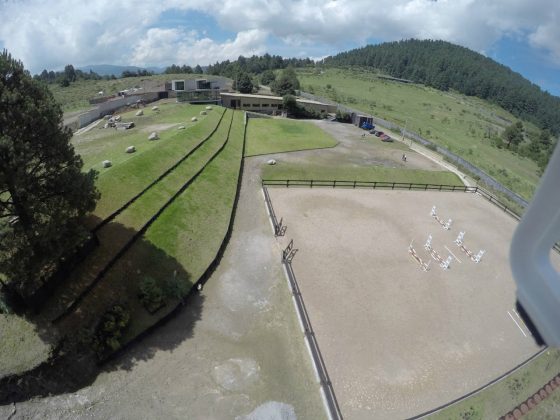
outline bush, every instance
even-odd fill
[[[165,298],[164,293],[162,289],[154,278],[147,276],[140,281],[139,290],[140,288],[139,297],[140,301],[148,312],[153,313],[165,305]]]
[[[426,148],[433,151],[437,151],[437,146],[434,144],[432,143],[428,143],[430,144],[425,145]]]
[[[187,282],[181,280],[178,276],[173,276],[164,283],[164,287],[163,291],[166,297],[178,299],[183,298],[187,294],[189,290],[189,286]]]
[[[338,110],[337,109],[336,116],[336,120],[343,123],[351,123],[352,121],[351,115],[348,113]]]
[[[130,320],[130,313],[126,305],[116,304],[104,313],[96,327],[95,334],[92,346],[99,359],[102,359],[110,354],[120,348],[120,340],[123,332],[129,324]]]

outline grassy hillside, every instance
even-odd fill
[[[325,65],[336,67],[357,66],[379,69],[394,77],[407,79],[433,87],[443,91],[454,90],[470,96],[475,96],[495,103],[519,117],[532,122],[542,128],[547,128],[558,135],[560,131],[560,98],[543,91],[537,86],[509,68],[479,53],[464,47],[440,40],[420,40],[410,39],[367,46],[338,54],[323,61]]]
[[[87,100],[98,96],[98,92],[103,91],[104,95],[111,95],[126,89],[137,88],[141,88],[138,93],[159,86],[163,86],[165,82],[177,79],[183,80],[190,79],[203,78],[212,79],[214,76],[195,74],[158,74],[160,75],[124,78],[112,80],[80,80],[72,83],[67,87],[63,87],[58,84],[50,84],[49,87],[54,96],[56,101],[62,106],[64,112],[71,112],[88,109],[92,107]]]
[[[531,198],[539,179],[538,167],[533,161],[494,146],[491,137],[501,134],[505,127],[518,120],[514,116],[503,109],[480,99],[453,92],[443,92],[422,85],[402,83],[380,79],[376,73],[355,69],[328,69],[321,72],[306,70],[299,70],[298,74],[303,90],[325,97],[396,123],[429,139],[463,157],[482,169],[502,183],[526,198]],[[524,122],[525,129],[531,134],[539,131],[533,124]]]

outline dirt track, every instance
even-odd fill
[[[76,392],[16,404],[13,419],[63,419],[86,418],[151,419],[156,418],[222,419],[243,418],[251,413],[256,418],[324,418],[324,412],[317,383],[298,323],[287,284],[279,263],[280,250],[272,236],[264,205],[257,168],[262,164],[262,159],[248,159],[232,238],[221,264],[209,281],[201,296],[190,301],[178,316],[133,347],[121,357],[107,366],[91,385]],[[13,412],[14,406],[2,406],[0,410],[0,418],[6,418]]]
[[[335,189],[325,188],[268,188],[278,218],[282,217],[287,228],[286,242],[292,238],[298,251],[293,261],[293,267],[344,417],[351,419],[394,419],[414,416],[465,394],[485,384],[539,351],[523,323],[514,312],[515,288],[508,262],[508,248],[517,222],[478,195],[462,193]],[[433,235],[432,246],[444,258],[454,254],[450,270],[442,270],[423,247],[429,233]],[[475,264],[453,242],[460,230],[466,230],[465,245],[475,253],[480,249],[487,250],[480,264]],[[425,261],[431,261],[430,270],[425,273],[407,251],[412,239],[419,256]],[[443,220],[453,219],[451,231],[444,230],[429,214],[434,204]],[[521,324],[521,330],[511,318]]]

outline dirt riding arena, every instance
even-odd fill
[[[286,237],[279,239],[284,246],[293,238],[298,251],[293,261],[293,267],[343,415],[348,419],[404,418],[416,415],[457,398],[487,383],[539,351],[527,329],[514,310],[515,288],[508,262],[509,245],[517,222],[478,195],[469,193],[293,188],[268,188],[277,215],[287,227]],[[444,259],[452,257],[449,269],[444,271],[423,247],[430,233],[432,249]],[[475,254],[482,248],[486,251],[479,263],[473,262],[464,250],[454,243],[460,231],[465,231],[463,246]],[[445,230],[429,212],[435,204],[438,217],[444,221],[452,219],[451,229]],[[431,261],[427,272],[408,252],[411,240],[418,257],[425,262]]]

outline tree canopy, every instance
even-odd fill
[[[234,82],[235,84],[234,88],[238,90],[241,93],[247,94],[248,93],[252,93],[253,91],[253,84],[251,79],[249,75],[245,72],[241,72],[236,78]]]
[[[278,95],[282,96],[289,95],[294,95],[296,90],[300,90],[300,85],[295,72],[292,67],[287,67],[289,68],[284,69],[276,79],[272,86],[272,91]]]
[[[73,133],[62,125],[62,111],[45,85],[34,80],[24,68],[22,63],[13,59],[5,49],[0,56],[0,281],[24,295],[53,273],[57,268],[60,260],[65,257],[83,240],[86,233],[80,224],[81,217],[94,208],[99,195],[94,185],[96,174],[92,169],[86,173],[81,172],[83,164],[81,158],[75,154],[70,141]]]

